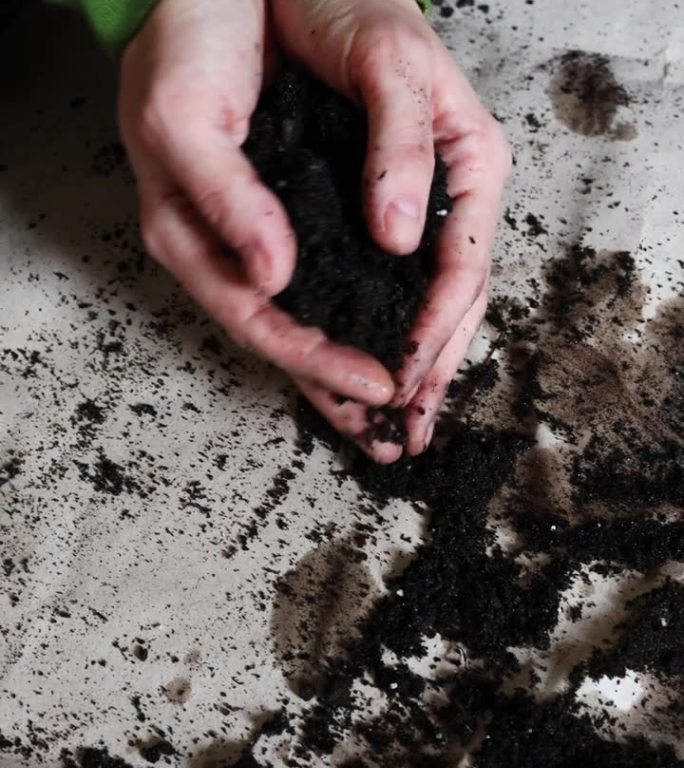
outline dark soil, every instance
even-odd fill
[[[266,183],[273,188],[285,206],[298,239],[298,261],[292,281],[275,301],[304,325],[321,327],[334,341],[367,351],[391,371],[397,371],[407,350],[405,340],[420,307],[431,274],[432,250],[438,231],[452,205],[446,191],[446,168],[437,158],[425,230],[419,249],[410,256],[396,257],[381,250],[369,237],[362,209],[363,167],[368,137],[365,113],[320,83],[304,75],[288,72],[279,78],[255,114],[245,150]]]
[[[684,585],[674,582],[669,583],[632,601],[628,604],[629,614],[627,620],[618,627],[619,635],[614,647],[604,652],[595,652],[589,667],[589,674],[596,679],[602,676],[623,677],[628,670],[643,671],[667,678],[680,678],[684,683]]]
[[[598,561],[617,570],[628,567],[650,573],[672,560],[684,560],[684,522],[660,514],[659,509],[681,509],[684,455],[679,437],[662,435],[659,419],[638,421],[629,410],[608,419],[605,403],[626,399],[628,367],[600,358],[598,369],[586,371],[588,387],[601,392],[592,412],[561,411],[556,387],[567,390],[568,377],[562,366],[556,370],[558,352],[600,339],[605,324],[610,345],[616,324],[628,321],[639,295],[633,259],[622,252],[601,257],[592,249],[572,248],[546,270],[548,290],[535,317],[513,305],[494,307],[493,319],[501,337],[493,346],[510,350],[511,364],[505,367],[515,383],[508,400],[517,427],[508,431],[477,426],[469,420],[468,406],[498,387],[502,365],[488,358],[452,386],[452,414],[444,420],[438,444],[422,456],[382,468],[359,455],[348,470],[377,506],[401,497],[429,511],[428,536],[404,570],[387,583],[388,591],[358,628],[359,636],[343,653],[318,664],[315,700],[304,723],[299,755],[330,753],[344,737],[363,741],[371,765],[451,766],[446,756],[473,750],[477,768],[588,765],[639,768],[644,765],[683,766],[671,748],[633,737],[617,742],[595,729],[613,723],[607,715],[598,721],[579,711],[571,694],[540,703],[523,691],[505,695],[506,682],[524,673],[509,649],[527,646],[547,648],[561,608],[561,594],[580,569]],[[682,587],[669,584],[628,604],[628,616],[613,647],[576,667],[569,680],[575,687],[584,675],[624,675],[627,669],[645,670],[669,680],[682,674]],[[519,468],[536,452],[535,426],[544,420],[572,439],[587,417],[598,419],[593,438],[564,462],[570,485],[566,502],[573,514],[554,506],[549,495],[558,481],[552,475],[535,477],[533,486]],[[462,647],[466,667],[432,684],[413,674],[402,660],[425,653],[425,639],[438,635]],[[497,547],[488,521],[493,498],[504,488],[510,489],[506,511],[519,538],[518,551],[551,558],[545,565],[529,570]],[[369,678],[390,700],[382,715],[357,726],[359,703],[350,693],[356,681]],[[336,450],[341,442],[312,410],[303,405],[298,416],[305,446],[313,433]],[[647,351],[655,357],[682,352],[677,321]],[[666,379],[651,393],[656,414],[671,382]],[[432,687],[448,700],[443,706],[426,703],[425,694]],[[521,353],[521,341],[534,341],[538,351]],[[382,658],[387,648],[401,661],[391,665]],[[473,740],[482,728],[487,737],[480,747]],[[631,363],[650,369],[649,357]],[[596,504],[603,512],[591,519]],[[569,614],[579,621],[582,609]]]
[[[131,765],[120,757],[110,755],[107,749],[91,748],[85,748],[77,751],[75,758],[68,750],[64,750],[61,755],[61,764],[62,768],[132,768]]]
[[[170,742],[162,738],[156,738],[145,744],[139,745],[139,751],[142,757],[147,761],[151,763],[158,763],[163,756],[171,756],[176,755],[176,750]]]
[[[518,692],[510,697],[495,696],[490,711],[499,733],[496,737],[487,739],[477,756],[477,768],[539,768],[581,766],[585,768],[634,768],[648,765],[660,768],[680,765],[669,746],[653,746],[641,737],[628,737],[619,743],[605,740],[598,736],[588,715],[575,714],[573,700],[564,696],[550,702],[538,703],[527,695]]]
[[[644,323],[638,273],[630,254],[600,252],[579,243],[552,259],[551,241],[555,223],[520,208],[517,200],[506,221],[524,237],[549,246],[545,289],[524,305],[503,295],[494,302],[487,319],[498,334],[489,357],[454,383],[435,445],[425,455],[383,468],[355,455],[341,474],[354,477],[362,491],[357,510],[365,535],[337,547],[338,561],[328,557],[327,605],[341,613],[344,573],[358,580],[352,598],[371,591],[362,563],[380,513],[398,499],[406,499],[424,514],[425,538],[358,620],[342,617],[352,628],[338,652],[306,655],[294,644],[289,651],[305,667],[296,716],[280,712],[251,739],[236,765],[260,767],[259,741],[287,731],[293,741],[290,765],[332,764],[331,752],[343,742],[355,742],[360,752],[345,768],[447,768],[468,753],[475,768],[644,768],[684,768],[672,749],[629,735],[605,713],[580,711],[573,695],[583,679],[645,671],[675,689],[682,678],[684,589],[659,573],[670,561],[684,561],[681,392],[683,344],[681,300],[671,312]],[[301,238],[296,279],[277,301],[303,322],[323,327],[335,339],[368,350],[394,371],[400,365],[404,342],[430,275],[428,254],[447,201],[439,162],[423,248],[407,260],[385,255],[371,245],[359,204],[366,129],[360,113],[318,84],[289,73],[266,98],[255,120],[247,149],[266,181],[279,192]],[[644,593],[625,607],[626,615],[611,642],[575,661],[566,695],[538,697],[536,671],[517,660],[511,649],[528,646],[547,650],[560,613],[580,621],[588,601],[567,607],[561,593],[580,574],[634,568]],[[616,115],[629,99],[602,57],[572,53],[560,59],[552,92],[557,113],[573,129],[590,136],[613,131]],[[133,463],[118,464],[94,445],[76,466],[79,476],[105,499],[136,491],[141,481]],[[280,466],[238,543],[246,546],[273,517],[289,492],[294,470]],[[309,408],[302,405],[297,471],[303,471],[317,439],[338,449],[342,440]],[[130,768],[126,761],[101,747],[62,752],[63,768]],[[72,415],[82,440],[91,442],[107,418],[106,401],[84,401]],[[98,341],[103,376],[127,350],[121,331],[111,327]],[[31,744],[0,734],[0,753],[41,763],[41,738],[31,734]],[[180,503],[208,518],[217,502],[204,497],[201,486],[189,482]],[[175,749],[165,740],[139,744],[141,757],[165,763]],[[440,637],[446,643],[428,656],[432,676],[413,673],[411,659]],[[11,453],[0,469],[0,485],[11,486],[27,464]],[[544,452],[535,439],[540,424],[564,436],[563,447]],[[291,604],[316,601],[297,579],[283,579]],[[500,547],[493,531],[503,519],[516,539],[507,551]],[[45,365],[37,351],[22,355],[26,378]],[[5,580],[22,578],[23,561],[2,560]],[[130,405],[136,418],[154,419],[154,405]],[[641,342],[622,345],[623,331],[638,327]],[[136,695],[131,698],[141,724],[147,720]],[[206,350],[217,356],[221,345],[209,339]],[[474,0],[458,0],[457,7],[474,8]],[[573,660],[577,647],[559,649]],[[215,466],[222,471],[225,455],[219,454]],[[304,628],[317,640],[312,622]]]
[[[556,69],[549,92],[556,116],[571,130],[582,135],[591,136],[606,134],[615,129],[614,123],[620,107],[626,106],[631,102],[628,93],[615,77],[608,58],[603,55],[576,50],[565,53],[556,63]]]

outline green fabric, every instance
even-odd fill
[[[158,0],[49,0],[54,3],[73,6],[80,8],[88,18],[98,38],[102,44],[112,55],[117,56],[122,52],[125,46],[138,30]],[[425,13],[431,8],[431,0],[416,0]],[[226,0],[230,2],[238,2],[241,0]]]
[[[88,18],[100,42],[110,54],[117,56],[122,52],[125,46],[138,30],[158,0],[50,0],[50,2],[80,8]]]

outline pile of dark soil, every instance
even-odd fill
[[[369,236],[362,208],[363,167],[368,139],[365,112],[309,76],[287,71],[266,94],[254,117],[245,150],[258,172],[283,202],[298,238],[298,262],[291,283],[275,301],[304,325],[321,327],[334,341],[362,349],[376,358],[392,372],[399,368],[406,351],[406,337],[415,319],[431,273],[432,250],[438,231],[452,205],[446,191],[446,168],[437,158],[424,235],[416,253],[400,258],[381,250]],[[391,183],[391,169],[386,169],[387,183]]]
[[[348,471],[380,508],[398,498],[414,502],[429,515],[428,536],[404,570],[387,583],[388,591],[358,628],[358,638],[338,656],[315,662],[319,678],[308,696],[317,696],[304,720],[297,753],[306,766],[310,753],[327,754],[348,739],[365,744],[362,765],[453,766],[453,755],[472,754],[476,767],[488,768],[584,765],[635,768],[648,764],[681,768],[684,764],[669,746],[656,746],[637,736],[614,740],[598,730],[615,724],[611,715],[581,712],[572,694],[585,676],[623,676],[628,669],[647,671],[669,682],[681,675],[682,588],[672,582],[631,602],[617,643],[571,670],[569,694],[539,701],[526,689],[535,687],[535,674],[521,667],[510,649],[529,646],[546,649],[563,608],[560,596],[582,569],[595,568],[601,572],[634,567],[649,575],[672,560],[684,560],[684,523],[660,510],[681,508],[682,440],[673,435],[663,440],[659,418],[608,417],[601,397],[585,412],[558,415],[557,385],[567,389],[567,374],[557,364],[558,351],[602,341],[604,329],[610,350],[615,326],[631,313],[640,290],[633,261],[627,253],[602,256],[592,249],[572,248],[547,269],[548,290],[535,317],[518,310],[497,313],[498,347],[511,356],[505,371],[514,384],[509,404],[517,429],[485,428],[470,420],[456,387],[453,413],[443,421],[438,448],[383,468],[358,455]],[[531,486],[520,468],[538,449],[532,430],[545,419],[574,440],[587,418],[598,425],[593,438],[559,461],[567,477],[546,476],[546,485]],[[437,680],[427,680],[411,672],[405,660],[424,654],[426,639],[437,636],[463,648],[463,667]],[[544,557],[532,570],[499,548],[490,525],[491,502],[506,489],[509,502],[502,507],[518,537],[517,552]],[[621,367],[602,357],[599,372],[588,371],[590,390],[610,381],[624,403],[632,371],[623,359]],[[488,359],[463,379],[470,402],[486,396],[498,383],[501,366]],[[313,411],[303,404],[298,415],[304,445],[310,449],[313,434],[336,450],[340,442]],[[363,703],[351,691],[358,681],[367,680],[389,700],[380,716],[362,720]],[[677,328],[666,326],[642,360],[635,356],[630,365],[653,371],[648,355],[677,354]],[[658,387],[649,391],[655,414],[673,385],[667,370]],[[568,481],[567,510],[554,507],[554,484]],[[519,358],[520,343],[534,341],[540,351]],[[523,679],[526,690],[511,691],[511,681]],[[435,704],[428,694],[440,693],[446,703]],[[386,662],[386,650],[394,652],[399,662]],[[567,613],[574,620],[581,618],[582,610]]]
[[[574,705],[571,699],[563,697],[547,702],[539,703],[524,693],[518,692],[511,697],[495,696],[490,712],[496,727],[504,736],[492,736],[487,738],[477,756],[477,768],[548,768],[552,766],[581,766],[585,768],[628,768],[647,765],[662,768],[681,765],[668,745],[654,746],[641,737],[630,736],[619,742],[609,741],[599,737],[590,718],[585,714],[573,714]]]
[[[668,582],[662,586],[637,598],[628,604],[629,613],[625,622],[618,627],[619,637],[614,646],[608,650],[595,652],[589,665],[589,675],[597,679],[603,675],[622,678],[628,670],[649,672],[670,680],[678,678],[684,683],[684,585],[676,582]]]

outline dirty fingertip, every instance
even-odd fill
[[[391,443],[385,443],[374,441],[368,448],[368,455],[375,461],[380,464],[390,464],[396,462],[401,456],[403,452],[402,446]]]
[[[434,436],[435,426],[434,422],[431,423],[426,432],[424,443],[424,449],[422,450],[427,450],[432,442],[433,436]]]
[[[349,385],[353,391],[350,395],[359,401],[371,405],[383,405],[391,401],[395,393],[395,386],[389,374],[383,367],[379,365],[371,371],[367,371],[364,374],[356,373],[351,374],[349,378]]]

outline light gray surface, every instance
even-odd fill
[[[224,343],[220,354],[207,349],[206,338],[220,333],[158,268],[137,256],[134,185],[121,162],[108,169],[101,148],[113,141],[114,75],[76,22],[53,12],[18,28],[2,52],[0,147],[0,294],[2,463],[21,460],[20,472],[0,488],[0,560],[11,558],[14,569],[0,581],[0,732],[46,748],[26,757],[0,754],[0,767],[56,765],[60,748],[103,743],[135,765],[145,765],[134,746],[162,727],[182,754],[177,763],[198,768],[232,756],[263,715],[286,702],[292,713],[307,705],[293,697],[283,676],[282,645],[292,639],[272,611],[274,581],[299,562],[328,563],[360,518],[355,484],[330,476],[335,460],[319,445],[295,472],[281,506],[262,520],[256,513],[279,471],[297,459],[291,390],[283,377]],[[632,250],[649,288],[646,315],[682,288],[683,211],[684,187],[681,115],[684,93],[684,7],[673,2],[538,2],[533,6],[517,1],[491,4],[489,15],[472,9],[436,23],[488,104],[504,122],[518,158],[506,201],[516,215],[532,211],[549,227],[543,250],[518,231],[506,230],[496,251],[493,295],[528,295],[543,260],[577,237],[596,248]],[[633,101],[616,116],[630,140],[576,135],[557,119],[548,92],[555,56],[571,47],[607,53]],[[422,519],[406,504],[384,509],[376,537],[367,542],[368,599],[381,592],[383,579],[420,538]],[[91,480],[102,455],[125,469],[124,486],[116,496]],[[104,422],[85,429],[76,409],[88,398],[103,408]],[[355,597],[340,612],[342,634],[360,609]],[[580,194],[584,175],[596,178],[591,194]],[[141,402],[155,407],[156,417],[130,409]],[[246,548],[230,554],[239,534],[248,534]],[[639,699],[638,679],[620,701]],[[494,333],[485,326],[473,357]],[[146,719],[141,723],[131,698],[138,696]],[[542,123],[535,132],[524,117],[530,112]],[[149,656],[143,662],[133,653],[141,641]]]

